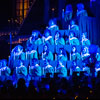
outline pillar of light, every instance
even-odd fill
[[[29,0],[16,0],[16,15],[19,23],[21,24],[23,20],[26,16],[28,12],[29,9]],[[23,13],[24,12],[24,13]],[[23,15],[24,14],[24,15]],[[23,18],[24,17],[24,18]]]

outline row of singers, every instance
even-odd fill
[[[26,48],[30,47],[32,44],[33,46],[36,45],[46,44],[55,45],[90,45],[91,43],[89,39],[87,37],[87,33],[85,32],[86,33],[82,33],[80,41],[77,37],[76,38],[74,31],[69,31],[69,36],[63,37],[61,35],[60,31],[56,31],[55,33],[55,37],[51,36],[51,31],[49,30],[45,30],[44,34],[40,39],[39,34],[41,32],[37,31],[32,31],[32,33],[31,37],[27,40],[26,44]]]
[[[58,62],[57,60],[57,65],[55,66],[51,64],[49,60],[45,60],[43,66],[40,65],[38,61],[38,59],[34,58],[32,61],[31,66],[30,64],[27,68],[24,64],[22,60],[17,60],[17,64],[12,73],[13,73],[12,76],[15,76],[17,78],[26,77],[27,79],[27,75],[29,77],[37,77],[46,76],[47,73],[50,73],[50,76],[53,77],[54,75],[54,73],[58,73],[58,76],[61,77],[66,77],[72,75],[73,75],[73,72],[78,72],[83,71],[87,74],[86,75],[90,76],[91,74],[90,68],[89,65],[88,67],[86,63],[82,62],[82,67],[81,67],[77,64],[78,63],[74,61],[71,63],[71,67],[69,68],[66,67],[63,61],[59,60]],[[0,60],[0,80],[2,76],[3,77],[7,77],[11,76],[11,71],[12,71],[10,67],[10,65],[8,68],[7,63],[5,60]],[[99,70],[100,72],[100,62],[97,62],[95,65],[95,77],[98,73]],[[69,72],[69,75],[68,74]]]
[[[25,61],[27,64],[28,65],[32,59],[37,58],[35,59],[42,60],[49,60],[53,61],[54,60],[61,60],[65,61],[72,60],[72,61],[81,60],[83,61],[89,58],[91,55],[90,51],[89,46],[85,46],[83,47],[81,52],[78,51],[79,48],[75,47],[77,46],[72,46],[71,51],[69,54],[64,48],[59,48],[56,52],[52,52],[49,47],[49,45],[43,45],[43,48],[41,49],[40,47],[40,51],[42,51],[41,53],[37,53],[40,52],[35,49],[31,50],[30,50],[26,52],[23,51],[23,47],[21,45],[17,45],[12,51],[11,56],[9,58],[9,63],[14,67],[16,64],[17,63],[16,60],[20,60],[18,59]],[[95,57],[97,61],[100,61],[100,53],[98,51],[95,53]],[[52,49],[53,49],[52,45],[51,48]],[[69,47],[68,49],[70,49]],[[43,51],[41,50],[43,49]]]

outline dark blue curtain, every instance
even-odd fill
[[[87,36],[89,40],[90,38],[91,43],[94,44],[99,45],[100,47],[100,43],[99,40],[100,42],[99,37],[100,37],[99,32],[100,34],[100,30],[99,27],[100,29],[99,25],[100,27],[99,21],[98,23],[95,17],[90,17],[82,16],[84,17],[80,17],[79,21],[77,22],[79,22],[80,34],[84,32],[87,32]]]

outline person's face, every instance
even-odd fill
[[[85,67],[86,65],[86,63],[81,64]]]
[[[44,46],[44,51],[47,51],[47,46]]]
[[[45,33],[45,37],[48,37],[50,34],[48,31]]]
[[[44,62],[45,66],[49,65],[49,63],[50,62],[46,61]]]
[[[19,66],[23,65],[22,61],[18,61],[18,66]]]
[[[49,26],[53,26],[54,24],[54,22],[52,21],[50,21]]]
[[[56,39],[58,39],[60,35],[59,35],[58,31],[55,36]]]
[[[74,37],[74,34],[72,33],[70,33],[70,38]]]
[[[86,38],[85,33],[84,35],[83,33],[82,38]]]
[[[71,21],[70,25],[74,25],[76,23],[73,21]]]
[[[20,52],[20,47],[17,47],[15,50],[15,52]]]
[[[2,63],[3,68],[4,67],[6,66],[6,62],[4,60]]]
[[[35,32],[33,32],[32,35],[32,37],[36,37],[37,33]]]
[[[76,47],[73,47],[72,50],[72,52],[75,52],[76,51]]]
[[[87,47],[83,49],[83,53],[88,53],[89,52]]]
[[[63,52],[62,48],[61,50],[60,48],[60,54],[64,53]]]
[[[32,65],[36,65],[38,63],[34,60],[33,59]]]
[[[86,49],[84,47],[83,52],[84,53],[86,53]]]
[[[38,33],[37,32],[33,32],[32,34],[32,38],[33,42],[38,36]]]
[[[100,65],[99,63],[98,63],[94,66],[99,67]]]
[[[93,61],[93,60],[90,56],[89,61],[91,64]]]
[[[18,53],[20,50],[20,48],[18,48]]]
[[[73,62],[73,65],[76,66],[77,65],[76,62]]]
[[[62,63],[63,62],[59,61],[59,65],[62,65]]]

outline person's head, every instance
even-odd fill
[[[59,65],[62,66],[63,66],[63,61],[62,60],[58,60],[57,63],[58,67]]]
[[[36,50],[35,45],[34,47],[32,43],[31,43],[27,46],[26,51],[29,51]]]
[[[82,33],[82,38],[86,38],[87,36],[87,32],[83,32],[85,33]]]
[[[19,66],[23,65],[23,61],[21,60],[17,60],[17,62],[18,66]]]
[[[51,35],[51,31],[47,29],[47,30],[44,31],[44,36],[47,37]]]
[[[34,30],[32,32],[32,37],[36,37],[37,34],[38,36],[38,32]]]
[[[45,67],[46,66],[50,64],[50,60],[47,60],[47,58],[44,62]]]
[[[18,47],[17,51],[20,52],[21,49]]]
[[[96,68],[100,67],[100,62],[96,62],[95,66]]]
[[[32,60],[32,65],[36,65],[38,63],[38,59],[34,58]]]
[[[69,4],[66,6],[65,13],[68,12],[72,12],[73,11],[72,6],[73,5]]]
[[[43,51],[45,52],[49,50],[48,44],[47,44],[43,46]]]
[[[72,64],[73,66],[77,66],[77,65],[76,61],[73,61]]]
[[[60,54],[63,54],[63,48],[60,48],[59,51]]]
[[[65,52],[64,48],[59,48],[59,54],[67,55],[66,54],[66,50]]]
[[[53,19],[49,20],[49,24],[48,22],[49,26],[52,26],[56,24],[55,20],[54,21]]]
[[[75,25],[75,21],[73,20],[71,20],[70,23],[71,27],[73,25]]]
[[[70,31],[69,33],[70,37],[71,38],[75,36],[75,32],[74,31]]]
[[[2,61],[2,67],[5,67],[7,65],[7,61],[8,60],[4,59]]]
[[[61,37],[61,33],[58,31],[56,31],[55,36],[56,39],[59,39]]]
[[[89,59],[89,63],[94,63],[94,58],[90,56]]]
[[[82,3],[78,3],[77,6],[77,10],[79,11],[84,10],[84,4]]]
[[[37,30],[33,30],[32,33],[32,39],[35,39],[39,37],[37,36],[41,33]]]
[[[83,46],[83,53],[89,53],[89,49],[86,45],[84,48]]]
[[[72,49],[73,54],[75,51],[76,53],[77,48],[76,50],[76,46],[73,46]]]
[[[86,65],[86,63],[84,62],[82,62],[82,66],[85,67]]]
[[[23,51],[23,47],[20,45],[18,45],[14,48],[14,52],[18,52]]]

